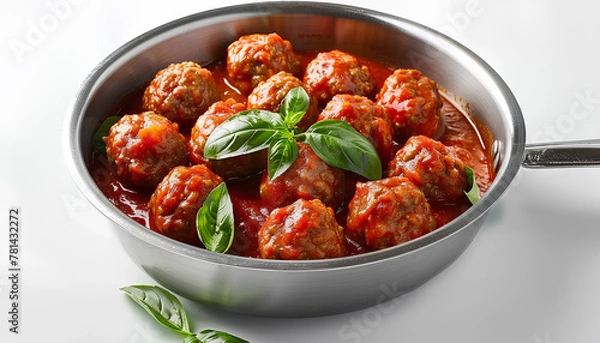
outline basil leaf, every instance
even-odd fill
[[[314,152],[329,165],[356,173],[370,180],[376,180],[382,178],[382,165],[376,150],[370,142],[353,128],[350,124],[342,120],[328,119],[315,122],[303,135],[299,135],[300,139],[311,146]]]
[[[226,184],[223,182],[210,192],[202,207],[198,210],[196,224],[199,236],[206,249],[215,252],[224,253],[231,247],[234,236],[234,225],[233,208]]]
[[[92,137],[92,144],[93,152],[97,154],[106,154],[106,144],[103,138],[109,135],[110,128],[122,117],[116,116],[110,116],[104,120],[95,132]]]
[[[467,166],[465,166],[465,170],[467,181],[468,187],[470,188],[469,191],[464,191],[465,194],[469,200],[473,205],[477,203],[480,199],[480,191],[475,179],[475,175],[473,169]]]
[[[119,288],[124,292],[156,320],[161,324],[174,331],[185,334],[191,334],[189,320],[183,306],[177,298],[167,290],[157,286],[139,285],[133,285]]]
[[[285,124],[279,115],[272,112],[261,110],[250,110],[241,112],[222,123],[210,134],[204,148],[204,157],[208,159],[220,159],[242,155],[265,149],[269,146],[271,137],[276,133],[285,128]]]
[[[184,339],[183,343],[250,343],[242,338],[237,337],[225,332],[221,331],[207,329],[200,332],[196,335],[189,336]]]
[[[309,97],[303,87],[299,86],[290,90],[284,98],[281,108],[281,114],[284,118],[285,122],[289,128],[293,128],[303,117],[309,107],[310,101]]]
[[[182,343],[202,343],[199,338],[195,335],[192,335],[185,337]]]
[[[284,173],[293,163],[297,159],[299,152],[297,143],[293,135],[288,137],[278,137],[273,139],[269,148],[268,167],[269,178],[272,180]]]

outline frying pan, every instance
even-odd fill
[[[578,166],[597,164],[600,159],[597,141],[526,145],[526,132],[522,113],[514,96],[500,76],[483,60],[470,50],[445,35],[414,22],[384,13],[346,5],[312,2],[277,1],[231,6],[190,15],[155,28],[128,42],[101,61],[83,82],[73,103],[64,138],[66,158],[74,181],[90,203],[106,216],[130,258],[160,284],[186,298],[236,312],[265,316],[290,317],[317,316],[351,311],[379,304],[411,291],[429,280],[456,260],[474,239],[489,211],[507,189],[521,167]],[[494,136],[493,151],[497,176],[480,201],[454,220],[431,233],[398,246],[364,254],[328,260],[296,261],[263,260],[215,253],[178,242],[149,230],[123,214],[104,196],[92,179],[90,171],[91,136],[116,102],[131,90],[143,87],[158,70],[171,63],[190,60],[205,64],[224,59],[227,46],[242,34],[275,32],[291,41],[295,49],[330,50],[336,48],[360,56],[408,68],[415,68],[436,81],[451,94],[459,95],[469,106],[470,111],[488,126]]]

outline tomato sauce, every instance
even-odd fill
[[[459,107],[450,98],[443,96],[444,102],[442,109],[443,129],[438,133],[439,137],[433,137],[446,145],[462,148],[461,159],[474,170],[478,185],[483,193],[489,187],[495,175],[489,149],[494,138],[487,127],[464,109]],[[268,215],[273,209],[262,202],[258,193],[261,174],[247,179],[227,181],[230,195],[233,204],[236,227],[234,242],[227,253],[250,257],[258,257],[258,232]],[[110,167],[105,155],[92,154],[90,170],[93,178],[100,189],[115,206],[138,223],[150,229],[148,218],[148,202],[152,192],[138,190],[124,183]],[[223,100],[230,98],[245,103],[248,97],[239,91],[228,81],[224,62],[218,62],[208,67],[212,73]],[[449,205],[431,204],[432,211],[439,227],[451,221],[471,206],[465,196],[464,202]],[[141,101],[143,89],[137,90],[126,96],[118,108],[107,116],[142,112]],[[360,63],[367,66],[376,80],[378,89],[394,69],[376,62],[359,58]],[[370,251],[362,242],[353,241],[347,238],[346,247],[348,256]],[[352,197],[356,181],[365,181],[358,176],[347,173],[346,187],[347,193],[345,206]],[[303,68],[316,56],[316,52],[305,52],[300,54]],[[345,226],[346,210],[340,210],[336,216],[339,224]],[[400,148],[404,142],[395,142],[395,149]],[[190,132],[181,132],[188,138]]]

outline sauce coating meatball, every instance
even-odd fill
[[[263,175],[260,185],[259,191],[261,199],[270,206],[276,207],[288,205],[298,199],[319,199],[328,206],[337,209],[344,200],[345,196],[344,180],[345,174],[343,170],[328,165],[316,155],[310,146],[304,143],[298,142],[299,154],[297,158],[287,171],[272,181],[266,172]]]
[[[393,140],[394,134],[392,125],[382,107],[376,104],[371,100],[362,96],[343,94],[338,94],[333,97],[319,115],[318,120],[331,119],[343,120],[347,122],[357,131],[371,142],[377,151],[382,162],[386,163],[392,158],[393,152]]]
[[[428,200],[433,202],[454,203],[460,199],[464,199],[464,192],[468,187],[464,163],[451,148],[438,141],[425,136],[412,136],[398,152],[389,164],[389,176],[401,175],[406,177],[422,190]]]
[[[107,158],[110,164],[115,166],[117,174],[132,185],[144,188],[151,188],[157,185],[174,166],[187,164],[189,156],[185,138],[179,131],[179,126],[166,118],[150,111],[137,114],[132,114],[124,116],[110,128],[108,136],[104,138],[106,145]]]
[[[248,93],[261,82],[266,80],[273,75],[281,71],[284,71],[300,77],[301,69],[301,62],[299,57],[293,50],[292,44],[275,33],[268,34],[255,34],[243,36],[229,45],[227,51],[226,67],[230,78],[242,93]]]
[[[440,124],[440,114],[443,103],[441,98],[440,98],[436,82],[420,73],[420,71],[413,69],[396,69],[385,81],[376,97],[376,101],[379,105],[383,106],[394,127],[397,137],[405,139],[413,135],[424,135],[430,137],[434,137]]]
[[[259,172],[266,167],[266,153],[262,151],[250,154],[219,160],[209,160],[204,158],[204,147],[208,138],[217,126],[236,114],[242,111],[246,110],[246,105],[231,98],[224,101],[219,101],[211,105],[207,111],[199,117],[191,131],[189,142],[190,155],[190,159],[193,164],[206,164],[209,168],[222,177],[226,179],[245,177]]]
[[[302,81],[290,73],[284,72],[279,72],[256,86],[248,97],[247,104],[248,109],[262,109],[274,112],[280,112],[281,106],[285,97],[291,89],[298,87],[303,87]],[[310,96],[310,103],[308,109],[297,126],[303,131],[305,130],[316,121],[319,114],[318,102],[315,97]]]
[[[316,58],[309,62],[303,77],[303,81],[310,95],[315,96],[320,104],[325,105],[335,94],[348,94],[359,95],[369,97],[373,95],[376,90],[376,82],[369,70],[366,66],[361,65],[356,57],[348,53],[338,50],[331,50],[333,51],[319,53]]]
[[[376,250],[393,246],[414,239],[434,230],[436,226],[436,222],[431,212],[430,206],[427,202],[421,190],[406,178],[402,177],[391,177],[376,181],[358,182],[356,186],[356,191],[348,206],[349,210],[346,229],[348,236],[362,238],[367,246]]]
[[[211,191],[222,182],[222,178],[215,174],[204,165],[195,165],[190,167],[180,166],[173,168],[165,178],[161,181],[152,195],[149,202],[149,222],[152,229],[176,240],[197,246],[201,244],[196,227],[196,215]]]
[[[211,72],[194,62],[182,62],[180,63],[172,64],[158,72],[145,90],[142,100],[142,107],[146,110],[152,110],[183,126],[188,127],[194,124],[197,118],[208,109],[211,104],[219,100],[221,96],[218,90]]]
[[[344,256],[345,250],[343,229],[336,221],[333,209],[326,207],[319,199],[309,200],[299,199],[292,204],[282,208],[278,208],[272,211],[258,233],[259,245],[260,258],[292,260],[333,258]]]

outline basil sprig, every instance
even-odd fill
[[[215,252],[224,253],[230,248],[233,242],[234,234],[234,223],[233,206],[225,182],[222,182],[212,190],[197,213],[196,222],[196,226],[200,240],[208,250]]]
[[[474,170],[467,166],[466,165],[465,170],[466,176],[469,189],[469,191],[464,191],[465,194],[469,200],[473,205],[477,203],[480,199],[480,191],[475,179]]]
[[[310,100],[305,90],[300,86],[289,91],[283,101],[280,114],[264,110],[253,110],[243,111],[225,121],[214,130],[208,138],[204,150],[204,157],[208,159],[222,159],[246,154],[265,149],[269,149],[268,156],[268,171],[270,179],[274,179],[282,174],[291,166],[298,156],[297,140],[308,144],[319,157],[329,165],[353,172],[371,180],[380,179],[382,174],[382,165],[376,150],[371,143],[346,122],[339,120],[325,120],[315,123],[302,134],[297,126],[309,107]]]
[[[124,292],[156,320],[160,324],[175,332],[185,335],[183,343],[250,343],[245,340],[222,331],[208,329],[201,331],[197,334],[192,333],[191,330],[188,317],[184,308],[180,301],[171,293],[167,290],[158,286],[142,285],[133,285],[120,288],[120,290]]]

